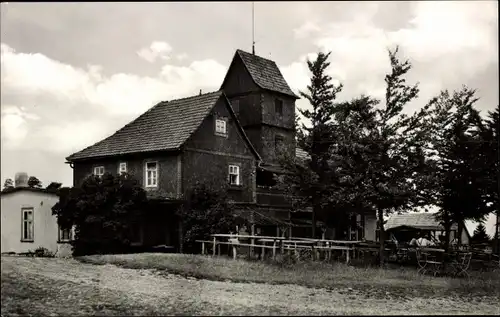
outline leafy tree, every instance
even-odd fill
[[[403,113],[405,106],[417,97],[419,91],[418,84],[411,86],[407,84],[404,78],[411,68],[411,63],[407,60],[402,61],[397,57],[398,48],[389,51],[389,56],[391,67],[391,72],[385,76],[386,88],[385,104],[381,107],[376,107],[380,101],[364,96],[341,105],[343,112],[339,112],[339,122],[342,139],[340,158],[337,160],[342,162],[343,176],[350,190],[353,201],[358,201],[358,208],[376,211],[379,224],[380,236],[380,264],[384,262],[384,245],[385,235],[383,223],[383,217],[394,212],[403,212],[413,207],[425,205],[419,189],[425,178],[426,163],[423,146],[426,139],[427,131],[422,123],[427,107],[409,117]]]
[[[59,225],[64,229],[68,229],[75,225],[74,255],[81,255],[97,253],[110,253],[123,252],[130,244],[132,225],[140,220],[143,208],[147,200],[145,192],[139,182],[126,174],[115,176],[106,172],[102,177],[90,176],[85,179],[80,187],[63,187],[58,190],[59,200],[52,208],[53,214],[57,215]]]
[[[500,135],[499,131],[500,127],[500,107],[498,104],[496,108],[493,112],[488,112],[488,116],[485,122],[485,128],[483,131],[483,140],[481,153],[486,156],[486,160],[488,163],[484,165],[485,170],[483,179],[485,183],[484,188],[485,199],[490,210],[496,214],[498,220],[500,209],[500,146]],[[498,235],[498,227],[497,225],[495,235],[496,237],[494,246],[498,255],[500,255],[500,245]]]
[[[499,132],[500,126],[500,106],[497,105],[496,109],[493,111],[489,111],[482,127],[481,135],[482,139],[480,153],[484,159],[483,163],[483,185],[481,186],[484,190],[484,198],[490,211],[497,213],[500,209],[499,205],[500,181],[500,136]]]
[[[54,182],[52,182],[45,188],[49,191],[55,191],[59,189],[60,187],[61,189],[62,183]]]
[[[7,178],[4,183],[4,188],[3,188],[4,190],[14,188],[14,183],[12,179],[11,178]]]
[[[42,183],[38,178],[34,176],[30,176],[28,180],[28,187],[33,188],[42,188]]]
[[[354,212],[375,212],[379,220],[381,255],[380,260],[382,265],[384,260],[383,255],[385,234],[383,224],[383,217],[397,211],[400,212],[425,203],[418,189],[423,182],[426,163],[423,147],[427,131],[421,121],[425,113],[425,108],[409,117],[403,113],[404,106],[417,97],[418,85],[410,86],[405,83],[404,77],[411,68],[409,61],[400,61],[397,56],[398,48],[389,52],[391,67],[391,73],[386,76],[386,97],[384,106],[379,106],[380,101],[367,96],[361,96],[350,101],[338,104],[336,108],[334,129],[336,141],[330,152],[332,154],[330,163],[333,171],[330,181],[335,187],[336,192],[329,197],[334,209],[350,210]],[[333,213],[337,216],[343,214]]]
[[[236,226],[248,225],[247,221],[235,216],[235,209],[227,195],[227,189],[223,186],[214,186],[204,183],[197,183],[186,195],[187,199],[185,205],[180,209],[179,213],[182,223],[183,238],[182,239],[182,246],[183,252],[191,253],[196,252],[199,248],[195,241],[211,239],[210,235],[218,233],[227,233],[235,230]]]
[[[328,186],[324,190],[322,217],[327,224],[336,226],[337,238],[344,239],[343,232],[346,227],[352,225],[351,218],[357,213],[373,213],[375,210],[373,205],[366,195],[368,183],[367,173],[370,160],[367,156],[378,143],[369,141],[370,136],[373,132],[374,107],[380,102],[367,96],[361,96],[350,101],[336,104],[331,127],[331,139],[332,143],[329,148],[328,169],[323,169]]]
[[[491,240],[490,239],[486,231],[486,226],[485,228],[484,224],[480,223],[476,228],[473,234],[472,241],[472,242],[477,243],[487,243]]]
[[[337,95],[342,89],[342,85],[335,86],[331,83],[332,79],[326,72],[329,65],[328,58],[330,53],[319,52],[314,61],[308,60],[307,64],[312,75],[310,84],[307,88],[308,92],[300,92],[301,96],[308,100],[312,109],[298,109],[301,115],[310,123],[309,127],[303,123],[297,131],[297,143],[307,154],[309,158],[297,167],[293,158],[285,157],[281,159],[283,165],[295,173],[290,176],[284,178],[282,183],[288,183],[287,190],[294,193],[298,193],[299,200],[295,202],[297,206],[307,205],[312,206],[312,236],[316,237],[316,219],[318,215],[323,215],[325,210],[325,202],[328,198],[330,184],[328,180],[330,154],[329,150],[333,142],[333,132],[331,120],[335,110],[334,101]],[[296,116],[296,126],[298,120]]]
[[[350,212],[376,212],[380,220],[386,215],[396,211],[403,211],[411,207],[426,204],[418,189],[423,182],[426,163],[423,147],[427,131],[421,122],[427,108],[411,116],[402,113],[405,105],[418,96],[418,85],[410,86],[405,83],[404,77],[411,68],[409,61],[400,61],[397,55],[398,49],[389,52],[392,71],[386,77],[386,95],[384,107],[378,107],[379,101],[367,96],[361,96],[350,101],[341,103],[334,103],[334,98],[341,88],[322,83],[330,79],[323,73],[328,55],[319,54],[317,61],[308,63],[313,75],[310,88],[310,101],[313,106],[313,111],[303,111],[303,115],[313,123],[311,128],[304,127],[298,134],[299,145],[311,156],[304,164],[296,164],[294,173],[284,181],[292,192],[298,193],[302,200],[318,206],[316,214],[342,222],[347,221]],[[384,226],[380,226],[381,250],[384,250]]]
[[[479,99],[475,97],[475,91],[464,86],[460,91],[456,91],[451,95],[447,90],[443,92],[429,103],[428,122],[431,132],[430,145],[428,153],[430,158],[429,165],[432,170],[432,177],[426,187],[428,196],[431,202],[440,208],[437,217],[442,223],[445,229],[446,241],[449,241],[449,234],[452,223],[458,223],[458,236],[460,241],[464,221],[468,219],[482,221],[489,212],[484,197],[484,169],[486,161],[482,151],[484,144],[481,132],[482,121],[478,112],[474,107],[474,103]]]

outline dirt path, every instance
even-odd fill
[[[331,291],[322,289],[311,289],[294,285],[276,285],[223,282],[190,279],[153,271],[125,269],[109,265],[99,266],[79,263],[73,260],[12,257],[2,257],[2,311],[47,315],[54,314],[179,314],[236,315],[263,315],[310,314],[319,315],[354,314],[500,314],[500,306],[497,298],[481,298],[472,302],[465,302],[458,298],[426,299],[422,298],[402,299],[389,298],[380,299],[348,289]]]

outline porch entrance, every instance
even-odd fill
[[[180,244],[179,233],[179,218],[176,213],[180,206],[180,202],[158,201],[151,201],[143,211],[143,215],[140,221],[133,225],[133,238],[132,245],[137,251],[148,252],[155,251],[157,252],[164,251],[178,252]]]

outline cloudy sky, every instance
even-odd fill
[[[72,170],[65,162],[65,157],[109,135],[160,101],[218,89],[236,49],[251,51],[252,33],[252,6],[250,2],[160,3],[1,3],[1,181],[21,170],[39,177],[45,185],[54,180],[72,185]],[[409,106],[409,111],[416,109],[443,89],[457,89],[464,84],[477,89],[481,99],[477,105],[484,113],[498,104],[498,1],[472,1],[354,2],[255,2],[255,37],[257,54],[276,61],[294,91],[304,89],[309,80],[305,60],[320,50],[331,51],[331,76],[345,85],[344,92],[338,97],[347,99],[365,92],[382,98],[384,87],[384,75],[389,67],[386,48],[398,44],[403,55],[415,65],[408,80],[421,83],[420,99]],[[302,99],[297,106],[307,105]]]

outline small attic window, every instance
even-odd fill
[[[283,115],[283,101],[280,99],[275,99],[274,101],[275,109],[275,113],[278,115]]]
[[[217,135],[226,136],[227,134],[227,124],[226,120],[221,118],[217,118],[215,121],[215,134]]]

